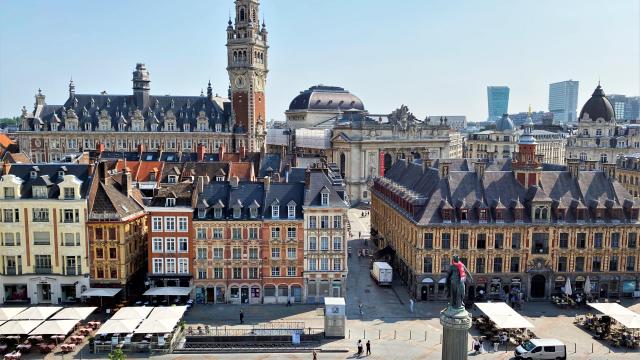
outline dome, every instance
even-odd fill
[[[590,98],[583,106],[579,116],[579,121],[586,121],[588,120],[595,121],[602,119],[606,122],[615,121],[615,115],[613,107],[599,84]]]
[[[512,131],[516,128],[515,127],[512,121],[508,116],[507,114],[503,114],[503,115],[500,119],[496,121],[496,130],[501,132],[508,131]]]
[[[303,91],[291,101],[288,111],[295,111],[305,110],[316,111],[333,111],[342,110],[342,111],[354,109],[359,110],[364,110],[364,105],[360,99],[343,88],[332,86],[317,85]]]

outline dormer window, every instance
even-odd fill
[[[119,126],[119,131],[121,132],[125,131],[125,124],[123,123],[119,123],[118,128]]]
[[[595,212],[596,216],[596,221],[603,221],[604,215],[604,209],[600,208],[597,208]]]
[[[214,211],[214,218],[217,219],[221,219],[222,217],[222,209],[220,208],[215,208]]]
[[[15,197],[15,189],[12,187],[4,187],[4,198],[7,199],[14,199]]]
[[[222,130],[222,125],[218,123],[216,124],[215,125],[215,132],[221,132]]]
[[[442,217],[444,222],[450,222],[451,220],[451,210],[449,209],[443,209],[442,212]]]
[[[239,219],[241,216],[241,208],[239,207],[237,207],[233,209],[233,218],[235,219]]]
[[[558,221],[564,221],[565,219],[565,210],[560,208],[557,208],[556,211],[556,217]]]
[[[32,187],[33,194],[33,198],[37,198],[41,199],[49,197],[48,196],[48,188],[45,186],[36,186]]]
[[[166,207],[175,207],[176,203],[176,198],[166,198]]]
[[[206,213],[206,209],[204,208],[199,208],[198,211],[198,218],[203,219],[205,217]]]
[[[30,174],[30,179],[36,179],[38,174],[37,171],[31,171]]]
[[[59,178],[63,178],[65,174],[65,171],[63,170],[59,170],[58,172],[58,176]]]
[[[480,221],[485,221],[486,223],[487,219],[487,214],[486,209],[480,209]]]
[[[64,199],[66,200],[75,199],[75,189],[70,187],[65,187],[64,190]]]
[[[223,181],[224,181],[224,177],[222,176],[216,176],[216,181],[220,182]]]
[[[515,220],[519,222],[522,222],[523,220],[523,209],[518,208],[514,210],[515,216]]]
[[[324,206],[328,206],[329,204],[329,193],[327,192],[322,192],[321,195],[321,205]]]
[[[504,213],[502,209],[496,209],[496,213],[495,211],[496,217],[496,222],[503,222],[504,220]]]
[[[156,124],[151,124],[151,130],[152,132],[156,132],[157,130],[158,125]]]
[[[279,205],[273,205],[271,206],[272,210],[272,218],[274,219],[278,219],[280,215],[279,214]]]
[[[156,181],[156,173],[154,172],[150,172],[149,175],[149,181]]]
[[[545,206],[538,206],[534,208],[534,220],[542,221],[547,220],[548,220],[548,213],[549,215],[548,208]]]
[[[169,175],[168,178],[168,183],[177,183],[178,176],[176,175]]]
[[[289,205],[288,206],[288,219],[295,219],[295,208],[296,208],[295,204],[291,204]]]
[[[256,208],[251,208],[250,211],[250,217],[253,219],[257,218],[258,209]]]
[[[460,220],[463,221],[468,221],[468,209],[461,209],[460,214]]]
[[[87,123],[89,122],[85,123],[85,131],[91,131],[91,123]],[[70,129],[68,130],[72,130],[74,129]],[[107,129],[103,129],[101,130],[105,130]]]
[[[183,131],[186,132],[190,132],[190,124],[184,124],[183,127]]]

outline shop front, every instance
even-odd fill
[[[566,281],[566,277],[561,275],[557,275],[554,279],[553,287],[551,295],[554,296],[560,296],[565,292],[563,292]]]
[[[434,300],[435,296],[435,291],[436,285],[432,277],[424,277],[420,282],[419,288],[420,300],[423,301]]]
[[[27,283],[4,283],[3,303],[26,303],[30,302],[27,290]]]
[[[83,290],[89,288],[89,278],[81,275],[77,276],[41,276],[19,275],[20,276],[0,277],[0,290],[3,296],[0,300],[0,304],[22,303],[31,304],[51,304],[74,303],[79,300],[79,295]]]
[[[637,280],[633,277],[629,276],[624,276],[622,282],[622,296],[627,297],[640,297],[640,289],[638,286],[639,284]]]
[[[488,293],[489,299],[496,300],[500,300],[504,299],[504,293],[502,289],[502,279],[498,277],[492,277],[489,286]]]

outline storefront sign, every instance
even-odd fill
[[[476,279],[476,283],[479,284],[485,284],[487,283],[487,279],[483,277],[479,277]]]

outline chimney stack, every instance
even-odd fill
[[[10,170],[11,166],[11,165],[8,160],[5,160],[3,164],[3,175],[9,175]]]
[[[232,176],[230,179],[230,184],[231,188],[235,189],[238,188],[239,184],[239,177],[237,176]]]
[[[265,176],[263,182],[264,184],[264,188],[265,192],[269,191],[270,189],[271,182],[271,178],[267,176]]]
[[[307,168],[305,172],[305,188],[309,188],[310,186],[311,169],[309,168]]]
[[[144,145],[141,143],[137,145],[137,149],[139,156],[140,154],[141,156],[144,151]]]
[[[225,145],[226,144],[222,143],[219,148],[219,157],[218,161],[223,161],[224,156],[225,152]]]
[[[473,162],[474,168],[474,170],[477,175],[479,179],[482,179],[483,178],[486,166],[486,164],[484,161],[480,160],[477,160]]]
[[[107,161],[103,161],[100,161],[98,165],[98,172],[99,180],[104,183],[108,172],[108,166]]]
[[[100,155],[105,151],[105,144],[101,142],[100,141],[97,145],[97,150]]]
[[[206,147],[203,143],[199,143],[197,147],[197,161],[199,162],[203,162],[206,152]]]
[[[571,177],[577,179],[579,175],[580,161],[581,160],[575,159],[568,159],[566,160],[568,169],[570,173]]]
[[[440,160],[439,163],[439,170],[440,178],[448,178],[449,173],[450,163],[449,161]]]
[[[602,166],[602,170],[607,178],[613,182],[616,178],[616,164],[606,163],[604,163],[600,166]]]
[[[246,150],[244,146],[240,146],[239,149],[239,155],[240,161],[243,161],[246,157]]]
[[[131,197],[132,193],[132,176],[129,168],[128,167],[124,167],[123,171],[122,180],[122,190],[124,194],[128,197]]]

